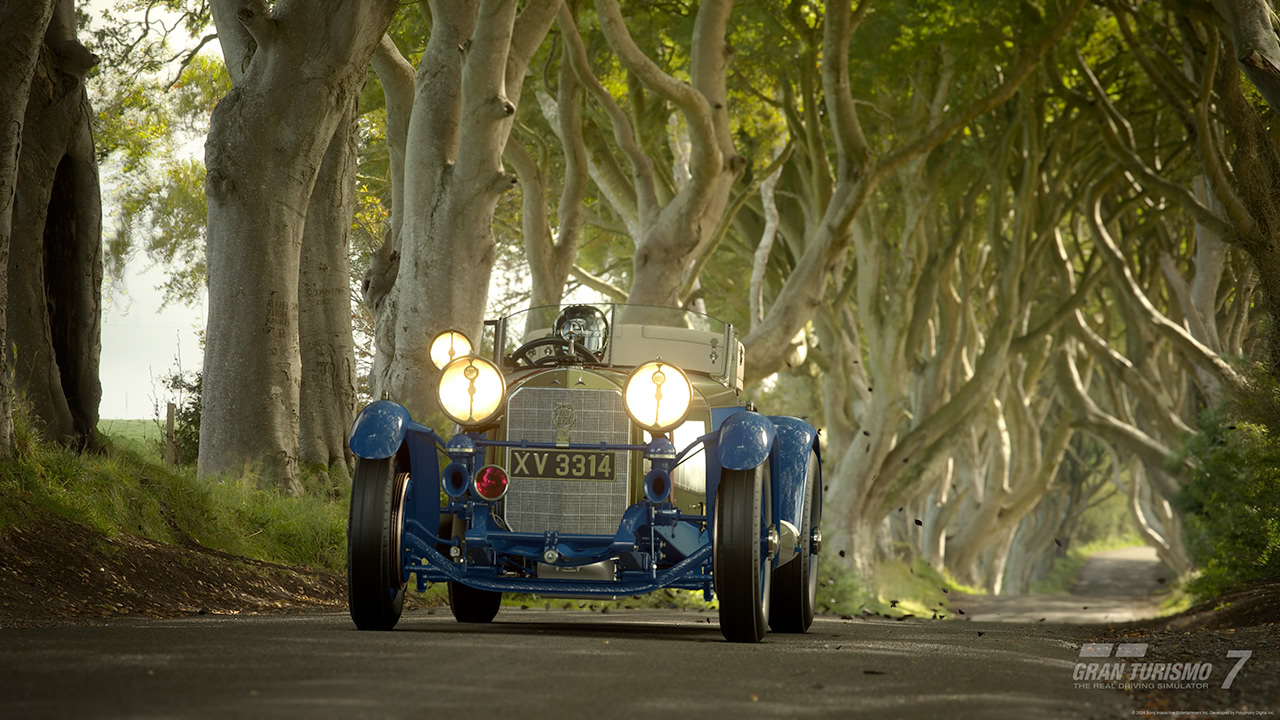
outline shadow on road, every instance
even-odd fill
[[[492,624],[439,623],[425,624],[405,622],[397,627],[397,632],[406,632],[445,635],[463,631],[476,634],[526,636],[546,635],[550,636],[605,639],[616,638],[639,639],[699,643],[724,642],[715,614],[687,613],[688,620],[697,620],[698,624],[670,624],[671,613],[667,611],[629,611],[612,618],[608,615],[601,615],[599,620],[582,618],[579,613],[573,622],[563,621],[563,611],[525,610],[504,607]],[[405,615],[406,620],[414,620],[414,614]],[[645,615],[652,615],[653,619],[648,621]]]

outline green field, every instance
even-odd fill
[[[98,429],[101,434],[108,437],[119,447],[130,450],[144,457],[162,458],[163,428],[157,420],[151,419],[104,419],[99,421]]]

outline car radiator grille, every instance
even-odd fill
[[[513,477],[505,499],[505,516],[510,529],[520,532],[546,532],[613,535],[628,504],[629,452],[614,452],[614,476],[611,482],[536,479]],[[557,432],[551,419],[558,405],[568,404],[573,410],[573,423],[569,430],[568,442],[625,444],[629,442],[629,423],[620,392],[615,390],[544,388],[533,387],[516,390],[507,401],[507,439],[512,441],[557,442]],[[509,450],[505,466],[511,468]]]

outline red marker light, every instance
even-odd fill
[[[492,465],[481,467],[476,473],[473,482],[474,489],[479,496],[486,500],[495,501],[503,497],[508,487],[508,477],[502,468]]]

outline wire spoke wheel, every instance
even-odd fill
[[[760,642],[767,631],[770,608],[773,557],[769,551],[769,526],[771,515],[770,485],[767,464],[748,471],[723,471],[717,492],[714,546],[714,575],[720,606],[720,629],[725,638],[733,642]]]
[[[769,621],[770,629],[776,632],[793,633],[805,633],[811,625],[815,614],[818,574],[818,553],[814,547],[821,521],[822,507],[822,494],[821,481],[818,475],[818,458],[811,451],[806,478],[806,502],[801,523],[799,540],[800,552],[796,557],[776,570],[773,586],[773,604]]]
[[[405,589],[400,552],[400,540],[403,523],[402,508],[409,473],[394,474],[393,458],[374,460],[357,458],[353,481],[348,529],[347,578],[349,612],[357,627],[362,630],[390,630],[396,625],[402,613]]]

